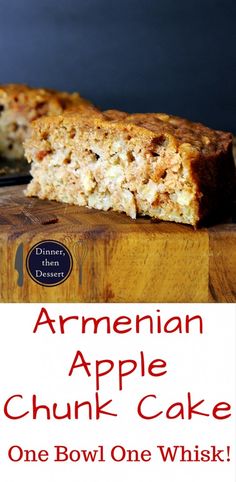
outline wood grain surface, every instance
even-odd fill
[[[1,257],[0,300],[4,302],[191,302],[236,302],[236,225],[233,221],[207,229],[205,228],[196,231],[191,227],[163,222],[157,223],[145,218],[140,218],[135,221],[122,214],[92,210],[53,202],[24,197],[22,186],[0,188],[0,253]],[[44,241],[50,239],[63,242],[72,253],[74,265],[70,276],[63,284],[53,287],[41,286],[31,279],[26,270],[25,265],[26,256],[32,246],[39,241]],[[22,243],[23,253],[23,285],[18,287],[18,273],[15,267],[16,253]]]

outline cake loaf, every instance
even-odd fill
[[[63,115],[39,119],[33,123],[30,137],[25,142],[25,156],[32,164],[31,173],[33,178],[26,191],[27,196],[37,196],[41,199],[49,199],[107,211],[111,209],[125,213],[133,219],[138,215],[146,215],[162,220],[179,222],[196,226],[202,220],[217,218],[228,211],[234,179],[234,164],[232,152],[232,134],[212,130],[198,123],[194,123],[174,116],[163,114],[128,114],[116,111],[107,111],[103,113],[68,113]]]
[[[25,85],[15,84],[9,84],[4,86],[0,86],[0,156],[9,159],[18,159],[22,158],[24,153],[22,144],[27,135],[30,122],[35,119],[45,115],[55,115],[60,114],[64,111],[76,108],[80,110],[86,108],[94,108],[91,103],[80,97],[78,93],[71,94],[67,93],[44,89],[31,88]]]

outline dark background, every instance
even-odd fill
[[[0,83],[23,82],[38,86],[44,86],[68,90],[77,90],[104,108],[113,107],[129,111],[153,111],[166,112],[184,116],[204,122],[212,127],[236,131],[236,2],[232,0],[48,0],[0,0]]]

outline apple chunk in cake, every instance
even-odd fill
[[[112,209],[120,212],[124,212],[133,219],[138,215],[147,215],[157,219],[197,225],[203,218],[214,215],[227,208],[227,203],[234,176],[231,135],[220,131],[214,131],[202,125],[165,114],[128,114],[116,111],[107,111],[103,113],[95,113],[80,115],[72,113],[37,120],[33,123],[31,133],[25,144],[25,153],[28,161],[32,163],[31,173],[33,178],[26,191],[28,196],[37,196],[42,199],[49,199],[104,210]]]

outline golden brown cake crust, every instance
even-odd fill
[[[136,135],[139,137],[147,137],[155,143],[159,144],[163,135],[169,139],[177,151],[182,145],[182,149],[186,151],[191,148],[191,157],[198,158],[200,154],[206,156],[216,154],[223,151],[227,151],[228,147],[232,144],[232,136],[230,133],[211,129],[200,123],[193,122],[171,115],[161,113],[131,114],[114,110],[109,110],[102,113],[95,113],[91,116],[90,112],[85,112],[83,116],[76,113],[70,113],[48,119],[39,120],[34,126],[35,129],[41,129],[62,124],[69,126],[74,123],[80,125],[84,123],[104,127],[111,129],[115,126],[122,130],[128,130],[132,131],[132,135]]]
[[[139,114],[127,115],[125,112],[122,117],[113,110],[104,112],[105,117],[111,120],[118,121],[123,121],[125,126],[127,124],[132,124],[148,130],[159,135],[163,134],[173,136],[177,147],[184,143],[189,143],[193,147],[207,155],[228,147],[229,142],[232,142],[232,137],[231,133],[211,129],[200,123],[192,122],[186,119],[175,116],[162,113],[146,114]]]

